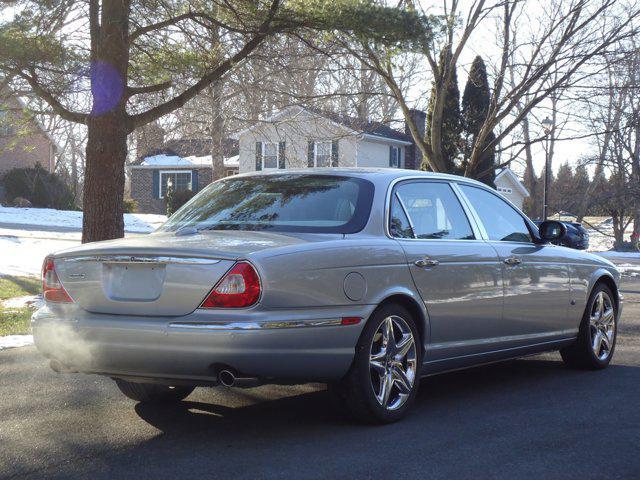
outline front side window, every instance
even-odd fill
[[[461,189],[468,198],[483,224],[489,239],[497,241],[524,242],[531,242],[532,238],[523,216],[507,203],[496,195],[484,189],[467,185],[460,185]]]
[[[414,238],[421,239],[433,239],[466,240],[475,238],[469,222],[461,205],[450,186],[446,183],[417,181],[399,184],[394,193],[398,200],[398,207],[403,209],[412,228]],[[390,226],[393,236],[400,236],[393,233],[395,228],[392,222]],[[399,230],[395,231],[406,231],[406,227]],[[391,220],[393,223],[393,212]],[[392,203],[392,213],[394,208]]]
[[[314,161],[315,167],[331,167],[332,151],[332,141],[316,141],[314,144]]]
[[[209,185],[198,196],[175,213],[159,231],[173,231],[187,227],[202,230],[264,230],[284,232],[335,233],[355,233],[363,229],[369,219],[374,191],[373,183],[360,178],[326,175],[300,175],[282,174],[277,175],[246,177],[230,177]]]
[[[266,142],[262,144],[263,146],[262,158],[263,162],[263,169],[278,169],[278,143],[272,143]]]
[[[192,172],[188,171],[179,171],[175,172],[169,171],[160,172],[160,184],[161,188],[160,193],[160,198],[165,198],[170,185],[174,192],[180,191],[192,190]]]

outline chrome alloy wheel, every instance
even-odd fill
[[[416,343],[411,329],[405,320],[398,316],[392,315],[383,320],[373,337],[369,360],[371,383],[375,397],[381,406],[390,411],[397,410],[406,402],[410,395],[416,379],[417,361]]]
[[[615,313],[612,300],[606,292],[601,291],[597,294],[590,313],[590,327],[591,343],[594,354],[601,361],[605,361],[610,354],[614,344],[615,332],[616,327],[615,322]]]

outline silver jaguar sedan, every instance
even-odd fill
[[[43,265],[43,288],[46,305],[32,316],[35,342],[55,371],[95,373],[112,377],[125,395],[140,402],[179,402],[199,386],[250,386],[266,383],[326,382],[332,399],[362,420],[388,423],[403,416],[412,403],[422,376],[558,349],[567,365],[590,369],[605,368],[612,359],[621,307],[618,271],[610,262],[590,254],[550,244],[566,233],[561,223],[549,221],[537,226],[498,193],[480,183],[461,177],[392,169],[306,169],[234,176],[211,184],[177,212],[156,233],[143,237],[87,244],[48,256]]]

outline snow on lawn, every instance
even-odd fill
[[[4,275],[27,276],[40,276],[40,272],[44,258],[50,253],[73,247],[81,243],[78,241],[60,240],[54,239],[15,237],[0,237],[0,276]]]
[[[62,227],[80,229],[82,228],[82,212],[78,211],[69,211],[38,208],[22,208],[4,207],[0,206],[0,223],[40,226],[53,227]],[[133,214],[124,214],[125,226],[125,231],[135,233],[148,233],[156,229],[166,221],[166,216],[153,214]]]
[[[16,297],[5,300],[1,302],[3,308],[10,309],[20,309],[27,308],[38,309],[45,305],[41,295],[28,295],[26,296]]]
[[[0,350],[11,348],[21,347],[31,345],[34,343],[32,335],[11,335],[7,336],[0,336]]]

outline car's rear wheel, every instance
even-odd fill
[[[421,362],[421,350],[420,341],[415,321],[409,312],[400,305],[390,304],[378,309],[368,321],[358,342],[352,367],[346,377],[337,385],[330,386],[330,392],[334,400],[344,405],[353,416],[362,421],[373,423],[389,423],[399,420],[407,411],[414,399],[418,388]]]
[[[575,368],[598,369],[605,368],[610,362],[614,354],[617,330],[617,309],[613,294],[609,287],[603,284],[598,284],[594,289],[587,304],[579,330],[578,337],[574,344],[560,351],[562,358],[567,365]]]
[[[133,400],[144,403],[176,403],[182,400],[192,393],[195,387],[191,386],[171,386],[156,384],[131,382],[120,379],[114,379],[119,389],[124,395]]]

